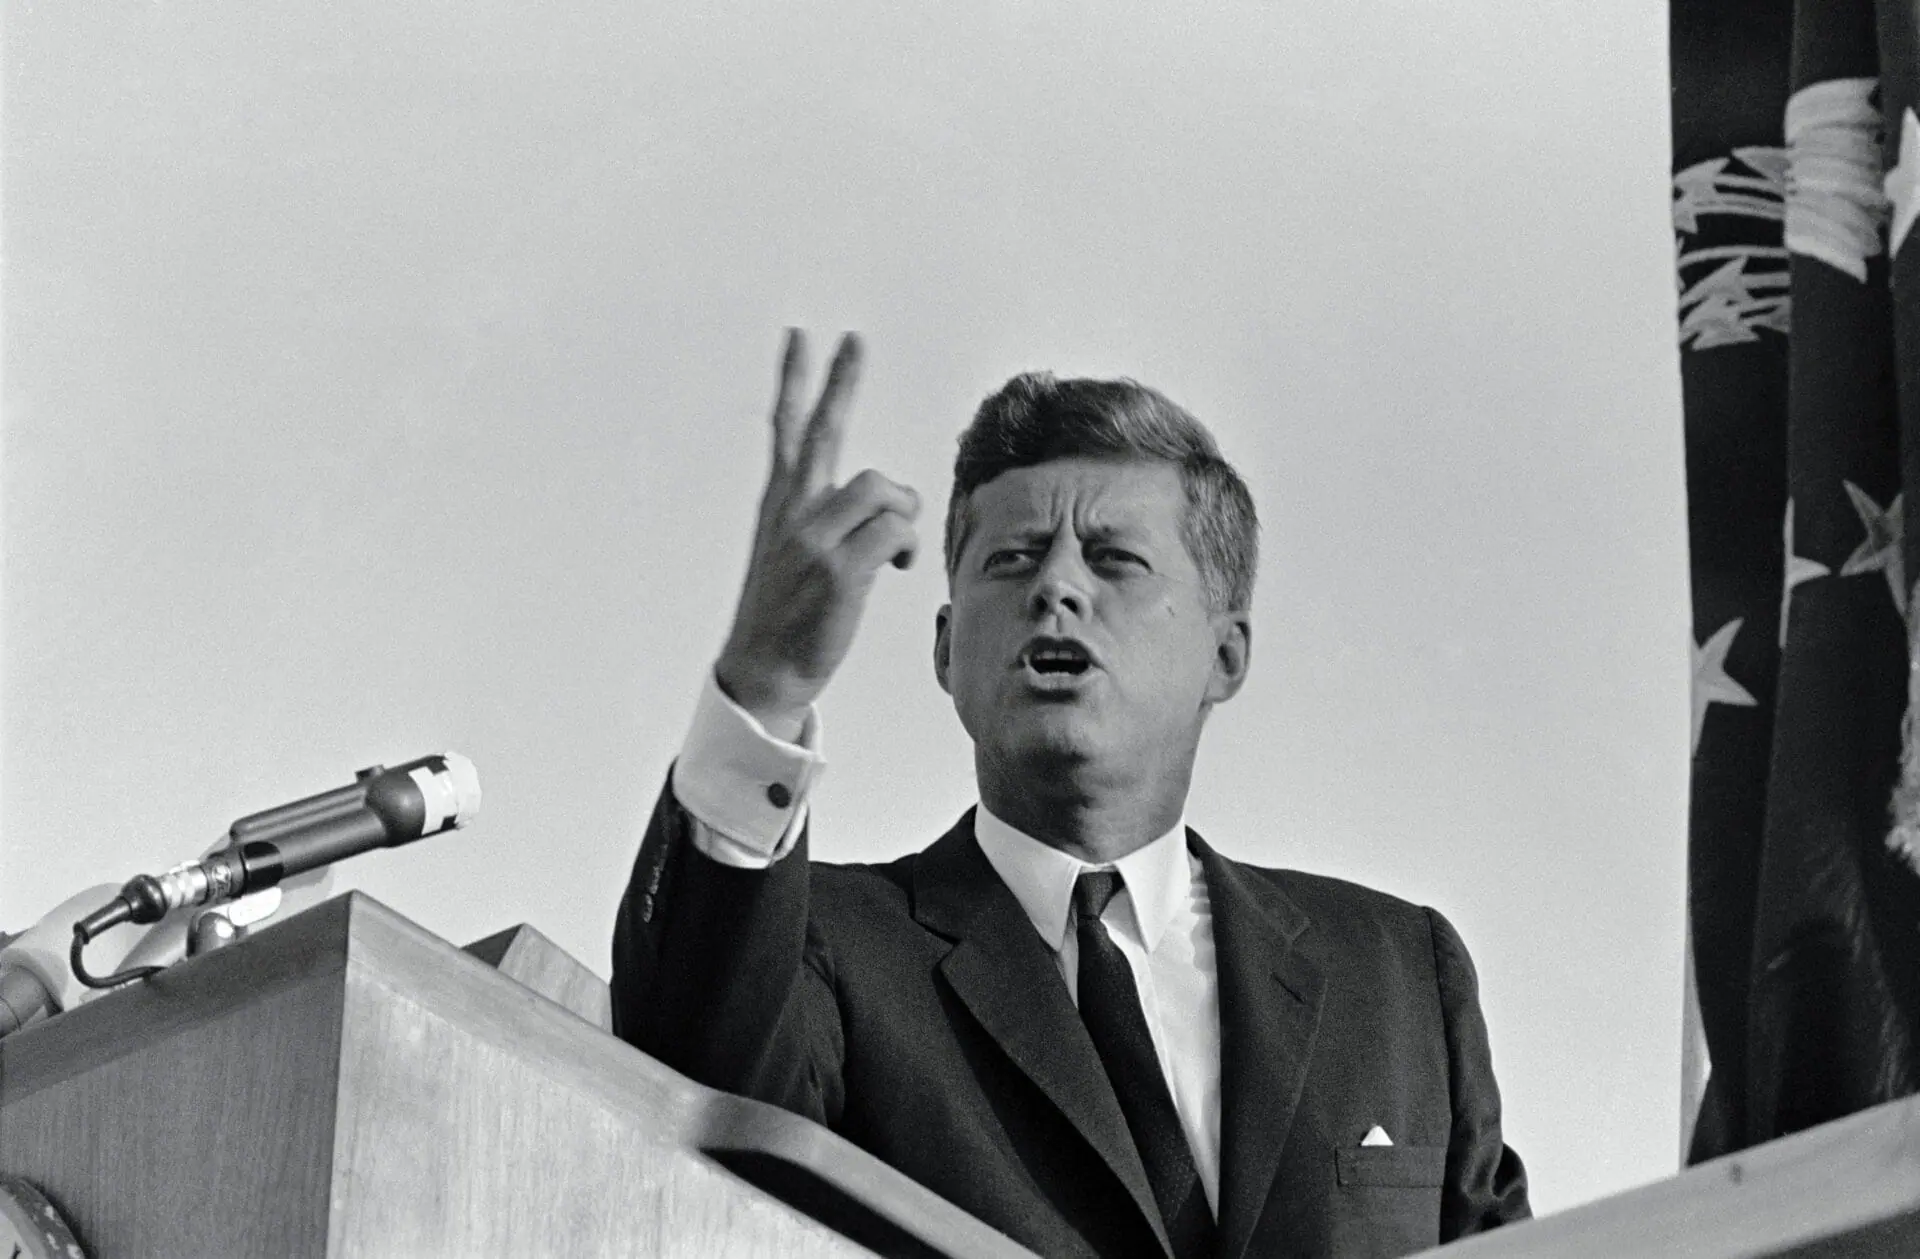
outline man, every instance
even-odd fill
[[[790,333],[773,415],[773,460],[737,616],[648,829],[615,931],[614,1026],[630,1042],[709,1085],[775,1102],[824,1123],[1045,1256],[1398,1255],[1528,1215],[1524,1171],[1501,1137],[1499,1104],[1471,961],[1440,914],[1337,880],[1246,866],[1221,856],[1182,822],[1205,717],[1246,680],[1257,531],[1252,499],[1203,426],[1159,394],[1131,383],[1017,377],[984,403],[961,441],[944,545],[951,601],[935,614],[934,671],[973,740],[980,804],[930,847],[880,867],[810,864],[804,800],[820,766],[813,704],[846,654],[877,571],[913,560],[918,495],[869,469],[837,488],[832,477],[859,360],[858,342],[843,339],[812,417],[799,419],[803,340]]]

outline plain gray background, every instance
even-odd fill
[[[1509,1123],[1546,1211],[1672,1172],[1677,1150],[1688,647],[1662,0],[1297,0],[1206,4],[548,3],[11,3],[4,5],[4,751],[0,925],[18,929],[78,888],[195,856],[237,816],[348,782],[353,769],[453,747],[479,764],[487,803],[473,830],[353,862],[340,876],[457,943],[528,920],[604,974],[613,912],[645,819],[731,613],[763,464],[781,326],[863,330],[870,354],[842,473],[875,464],[926,493],[931,556],[958,431],[979,399],[1017,369],[1135,375],[1208,421],[1253,486],[1265,524],[1252,681],[1209,731],[1189,818],[1230,855],[1353,877],[1445,910],[1477,957]],[[969,749],[928,663],[940,565],[882,576],[861,641],[823,706],[830,769],[816,800],[819,856],[885,857],[929,841],[972,801]]]

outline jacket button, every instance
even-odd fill
[[[654,908],[654,898],[652,894],[647,894],[642,896],[641,905],[641,919],[643,923],[650,923]]]
[[[792,802],[792,793],[786,785],[775,782],[766,788],[766,798],[771,805],[778,809],[787,809]]]

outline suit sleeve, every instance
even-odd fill
[[[1525,1170],[1519,1155],[1505,1144],[1502,1134],[1500,1096],[1493,1072],[1486,1025],[1480,1007],[1476,972],[1462,940],[1443,914],[1428,909],[1429,926],[1444,1018],[1453,1113],[1442,1200],[1441,1237],[1442,1243],[1530,1217]]]
[[[615,923],[611,985],[613,1028],[619,1037],[705,1085],[767,1101],[832,1126],[840,1117],[843,1041],[829,950],[810,920],[807,845],[804,829],[790,852],[763,869],[724,864],[704,854],[694,842],[695,820],[675,797],[670,778],[657,800]]]

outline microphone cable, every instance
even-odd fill
[[[134,906],[128,899],[129,891],[143,880],[151,882],[151,876],[141,876],[130,882],[115,900],[76,924],[70,952],[70,965],[75,978],[88,987],[101,990],[115,988],[162,972],[164,967],[151,965],[133,967],[103,977],[92,975],[83,961],[83,951],[91,940],[109,928],[135,918]]]

